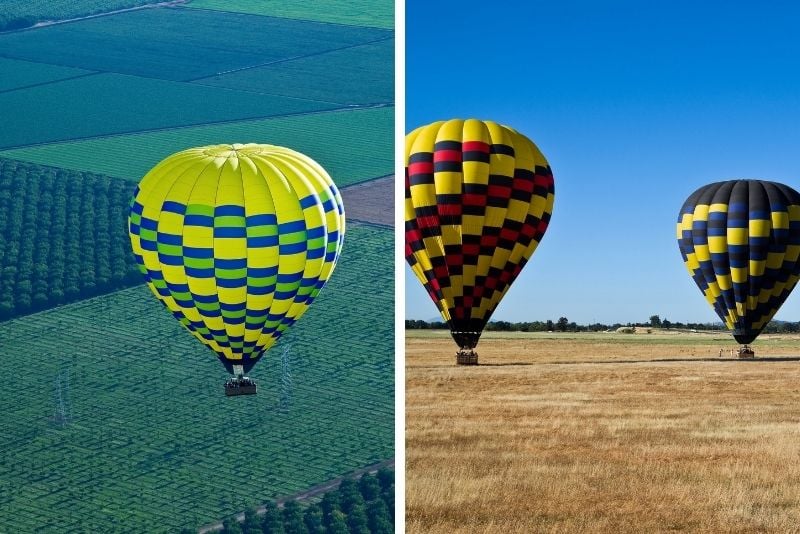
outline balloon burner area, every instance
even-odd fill
[[[233,376],[228,378],[224,384],[225,396],[254,395],[257,393],[257,383],[253,380],[243,374],[243,366],[233,365]]]

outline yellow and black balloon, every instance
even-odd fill
[[[757,180],[733,180],[714,183],[701,187],[686,200],[678,216],[677,235],[680,251],[687,269],[711,306],[741,344],[750,344],[773,317],[797,283],[800,275],[800,194],[790,187],[779,183]]]
[[[435,122],[414,130],[406,136],[405,157],[405,253],[407,261],[448,324],[454,339],[462,350],[473,349],[493,312],[539,244],[549,224],[554,202],[554,181],[548,162],[532,141],[511,128],[489,121],[469,119]]]
[[[129,233],[135,257],[153,295],[202,343],[213,350],[230,373],[245,374],[307,309],[331,276],[340,253],[345,231],[344,210],[339,192],[327,172],[311,158],[287,148],[257,144],[213,145],[189,149],[168,156],[143,177],[132,200],[129,218]]]

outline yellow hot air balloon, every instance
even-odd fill
[[[470,119],[441,121],[418,128],[406,136],[405,234],[407,262],[438,308],[460,350],[457,354],[458,364],[477,364],[477,355],[474,351],[482,331],[495,309],[540,242],[548,226],[554,203],[554,181],[548,162],[533,142],[513,129],[493,122]]]
[[[129,233],[135,257],[151,291],[194,336],[213,351],[234,377],[226,382],[226,395],[255,393],[255,382],[244,376],[285,331],[300,318],[331,276],[342,247],[345,228],[344,211],[340,194],[327,172],[311,158],[287,148],[257,144],[232,144],[193,148],[168,156],[144,176],[134,194],[129,215]]]

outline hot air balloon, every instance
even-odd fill
[[[418,128],[406,136],[405,158],[406,174],[405,199],[405,253],[407,261],[446,321],[459,348],[457,364],[478,364],[475,349],[483,329],[497,306],[538,245],[548,226],[554,202],[554,180],[547,161],[533,142],[513,129],[493,122],[470,119],[441,121]]]
[[[234,144],[193,148],[168,156],[145,175],[136,190],[130,207],[129,232],[134,254],[151,292],[198,340],[215,352],[232,377],[225,384],[226,395],[253,394],[257,385],[245,375],[283,333],[302,316],[332,274],[343,244],[345,224],[341,195],[325,170],[309,157],[284,147],[255,144]]]
[[[755,354],[749,346],[770,321],[797,283],[800,272],[800,193],[781,183],[757,180],[734,180],[709,184],[695,191],[685,202],[678,217],[677,236],[682,258],[691,276],[717,314],[731,331],[736,341],[742,345],[738,355],[750,358]]]

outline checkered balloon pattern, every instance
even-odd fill
[[[695,191],[685,202],[678,217],[677,238],[683,260],[691,276],[715,311],[741,344],[750,344],[770,321],[797,283],[800,271],[800,194],[786,185],[761,180],[735,180],[709,184]]]
[[[532,141],[514,130],[493,122],[470,119],[437,122],[418,128],[406,136],[405,159],[405,252],[407,261],[446,321],[456,342],[463,349],[474,349],[484,327],[500,301],[535,250],[548,227],[554,202],[554,180],[547,161]]]
[[[303,314],[330,277],[342,248],[345,226],[344,209],[339,191],[323,168],[307,156],[283,147],[254,144],[196,147],[167,157],[143,177],[132,200],[129,218],[129,233],[135,257],[153,295],[199,340],[214,351],[229,371],[240,364],[246,373],[279,338]]]

